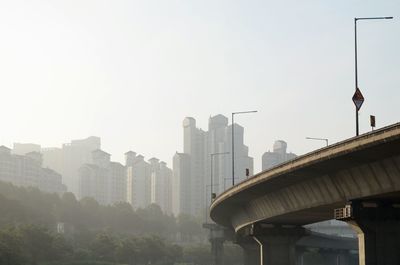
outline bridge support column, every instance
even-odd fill
[[[243,250],[244,257],[244,265],[259,265],[260,263],[260,247],[259,245],[252,237],[248,236],[241,236],[239,237],[238,237],[235,243],[241,246]]]
[[[206,223],[202,225],[204,228],[209,229],[209,242],[211,243],[212,265],[223,265],[223,261],[224,247],[223,245],[225,241],[225,232],[223,228],[215,224],[211,223]]]
[[[389,203],[387,202],[355,201],[350,204],[352,206],[346,206],[349,210],[349,215],[342,219],[351,225],[358,235],[359,247],[359,265],[396,265],[400,264],[400,204]]]
[[[210,239],[211,245],[212,259],[212,265],[222,265],[223,263],[223,259],[224,249],[223,245],[224,241],[223,239]]]
[[[307,251],[306,248],[297,246],[296,249],[296,265],[305,265],[304,260],[304,255]]]
[[[324,261],[324,264],[327,265],[349,265],[349,255],[348,251],[336,250],[320,250],[319,252],[321,255]]]
[[[250,230],[250,236],[259,244],[260,254],[260,265],[296,265],[297,261],[295,244],[299,239],[307,234],[304,228],[297,226],[283,226],[259,224],[254,224]]]

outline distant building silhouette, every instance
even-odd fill
[[[188,117],[183,120],[184,141],[183,148],[183,153],[176,153],[174,157],[173,174],[173,212],[176,214],[183,213],[195,216],[202,216],[209,205],[211,196],[211,170],[213,171],[213,182],[212,191],[218,194],[231,186],[232,180],[232,162],[231,155],[222,155],[214,156],[213,161],[213,168],[211,169],[211,153],[223,153],[227,152],[231,153],[232,141],[231,137],[232,133],[232,125],[228,125],[228,118],[222,115],[217,115],[209,118],[208,132],[196,127],[196,122],[194,118]],[[245,172],[248,168],[251,175],[253,171],[253,158],[248,156],[248,147],[243,144],[243,140],[244,128],[235,123],[234,135],[235,145],[235,182],[238,183],[246,178]]]
[[[125,169],[123,165],[119,163],[110,161],[110,154],[107,153],[99,149],[92,151],[92,159],[93,163],[82,165],[79,169],[79,198],[90,197],[96,200],[101,204],[106,205],[126,201],[126,180]]]
[[[287,153],[287,144],[285,141],[281,140],[276,140],[273,146],[273,151],[271,152],[269,151],[264,153],[262,157],[262,170],[266,170],[271,168],[275,166],[297,157],[295,154],[291,153]]]
[[[165,213],[170,214],[172,213],[172,169],[168,168],[165,162],[160,162],[157,158],[153,158],[149,160],[151,168],[152,173],[151,174],[151,203],[154,203],[160,206],[160,207]]]
[[[172,201],[173,212],[176,216],[182,213],[190,214],[191,212],[192,199],[191,192],[191,170],[190,155],[185,153],[179,153],[177,151],[173,158],[173,175],[172,188],[173,192]]]
[[[172,170],[168,168],[165,162],[160,161],[156,158],[151,158],[147,163],[142,155],[136,155],[134,151],[125,152],[126,166],[127,188],[127,201],[131,204],[134,209],[146,207],[152,203],[158,204],[164,212],[169,214],[172,213]]]
[[[31,187],[35,187],[43,191],[51,193],[62,193],[66,191],[66,187],[62,183],[62,178],[60,174],[48,168],[43,168],[42,165],[43,158],[41,153],[36,151],[29,152],[24,155],[20,155],[12,154],[10,149],[4,146],[0,146],[0,180],[11,183],[18,186]],[[24,149],[24,151],[29,151],[29,149]]]
[[[131,204],[134,209],[147,207],[151,202],[151,171],[150,164],[145,161],[143,155],[136,155],[135,152],[130,151],[125,153],[126,161],[127,190],[127,201]]]
[[[30,152],[41,152],[41,146],[37,144],[29,143],[14,143],[12,153],[18,155],[24,155]]]
[[[67,187],[69,191],[73,192],[75,195],[79,195],[79,169],[83,164],[92,163],[92,151],[96,150],[101,148],[101,141],[99,137],[92,136],[85,139],[77,140],[72,140],[71,143],[63,144],[61,148],[42,148],[43,158],[43,162],[45,166],[50,168],[58,172],[63,176],[63,180]]]

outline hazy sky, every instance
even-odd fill
[[[0,143],[11,147],[13,142],[34,142],[49,147],[92,135],[101,136],[103,149],[113,155],[111,159],[122,162],[124,152],[132,150],[142,154],[148,159],[154,156],[166,161],[170,167],[174,151],[182,151],[182,121],[185,116],[193,116],[202,129],[207,129],[208,117],[220,113],[230,117],[231,111],[258,110],[256,114],[236,116],[236,121],[245,127],[245,141],[255,162],[255,171],[260,170],[261,154],[271,148],[276,138],[288,141],[288,150],[301,155],[325,144],[321,142],[305,140],[306,136],[328,138],[332,143],[353,136],[355,132],[355,113],[351,98],[354,91],[354,30],[353,17],[358,16],[394,16],[395,20],[377,21],[360,21],[358,29],[359,49],[359,86],[366,99],[360,113],[360,132],[369,131],[369,114],[376,114],[378,127],[398,122],[400,117],[400,1],[337,0],[327,1],[186,0],[102,1],[68,0],[62,1],[0,0],[0,116],[1,120]]]

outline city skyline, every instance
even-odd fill
[[[0,29],[4,40],[0,45],[1,93],[7,98],[0,105],[0,118],[5,125],[0,136],[0,143],[9,146],[14,142],[35,142],[47,146],[57,146],[70,140],[99,134],[103,140],[103,148],[114,155],[114,160],[122,163],[124,151],[133,149],[147,156],[155,156],[172,165],[171,155],[182,147],[180,125],[183,116],[197,117],[199,127],[207,127],[207,117],[220,113],[230,118],[231,111],[258,110],[255,115],[235,117],[247,129],[246,140],[250,148],[250,155],[255,158],[255,172],[260,171],[261,156],[276,139],[283,139],[290,143],[291,151],[300,155],[323,146],[320,142],[306,141],[305,137],[327,138],[332,143],[355,135],[354,105],[351,99],[354,92],[354,17],[393,16],[391,21],[362,21],[358,26],[359,86],[366,100],[360,111],[360,133],[369,131],[369,115],[376,115],[377,128],[397,122],[400,114],[397,102],[400,95],[398,69],[400,38],[397,33],[400,28],[400,3],[396,1],[339,1],[322,3],[290,1],[222,1],[217,4],[213,1],[125,2],[106,1],[52,2],[38,0],[28,3],[5,1],[0,12]]]
[[[125,163],[116,162],[111,160],[112,154],[106,152],[102,147],[101,138],[93,135],[83,139],[74,139],[57,147],[43,147],[37,143],[14,143],[13,149],[4,148],[16,155],[24,156],[34,153],[40,156],[42,165],[58,172],[69,192],[73,192],[79,200],[89,196],[104,205],[110,205],[121,201],[130,203],[134,209],[146,207],[152,203],[158,204],[165,213],[173,213],[177,216],[182,213],[194,216],[203,217],[206,210],[211,201],[211,193],[218,194],[232,186],[232,161],[229,155],[232,151],[232,126],[224,115],[219,114],[209,118],[208,128],[204,129],[197,126],[195,118],[185,117],[182,122],[183,136],[183,148],[182,153],[175,152],[172,168],[168,167],[166,163],[155,157],[145,159],[143,155],[130,150],[125,153]],[[249,156],[249,148],[244,142],[245,128],[235,122],[234,128],[235,156],[235,179],[237,184],[254,174],[254,158]]]

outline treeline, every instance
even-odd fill
[[[91,230],[96,231],[106,229],[114,233],[120,233],[136,235],[146,235],[150,234],[174,240],[178,236],[179,241],[191,241],[204,237],[204,231],[201,226],[201,222],[191,216],[183,215],[176,217],[163,213],[158,205],[151,205],[144,209],[133,210],[129,203],[120,203],[110,206],[99,205],[93,198],[84,198],[78,201],[72,193],[64,193],[61,197],[56,194],[52,194],[44,193],[35,188],[29,188],[17,187],[8,183],[0,182],[0,228],[8,225],[25,224],[31,224],[43,226],[49,229],[55,229],[58,223],[63,223],[67,232]]]
[[[22,226],[11,227],[0,230],[0,264],[8,265],[43,264],[107,264],[157,264],[162,265],[173,264],[179,260],[182,260],[183,251],[180,246],[173,244],[169,244],[159,237],[118,237],[105,232],[101,232],[92,235],[86,234],[77,240],[69,239],[60,234],[54,233],[43,227],[32,225],[20,225]]]
[[[184,247],[169,243],[159,237],[151,236],[140,237],[128,236],[118,236],[105,232],[100,232],[96,234],[89,234],[81,235],[81,239],[75,240],[69,239],[60,234],[52,232],[42,227],[34,225],[24,225],[20,226],[5,228],[0,230],[0,264],[5,265],[113,265],[121,264],[134,265],[145,265],[149,264],[156,265],[190,264],[195,265],[208,265],[212,263],[211,259],[210,246],[201,244],[193,245]],[[240,252],[238,252],[238,247],[232,246],[228,246],[225,250],[225,263],[230,265],[241,264]]]
[[[66,193],[61,196],[41,192],[37,189],[17,187],[7,183],[0,182],[0,264],[9,265],[117,265],[121,264],[136,265],[152,264],[157,265],[187,264],[198,265],[211,265],[210,245],[204,243],[204,232],[199,221],[189,216],[176,217],[164,214],[157,205],[151,205],[145,209],[139,209],[134,211],[128,203],[120,203],[110,206],[99,205],[95,200],[86,197],[78,202],[72,193]],[[241,264],[241,252],[239,248],[231,245],[225,248],[225,264]]]

